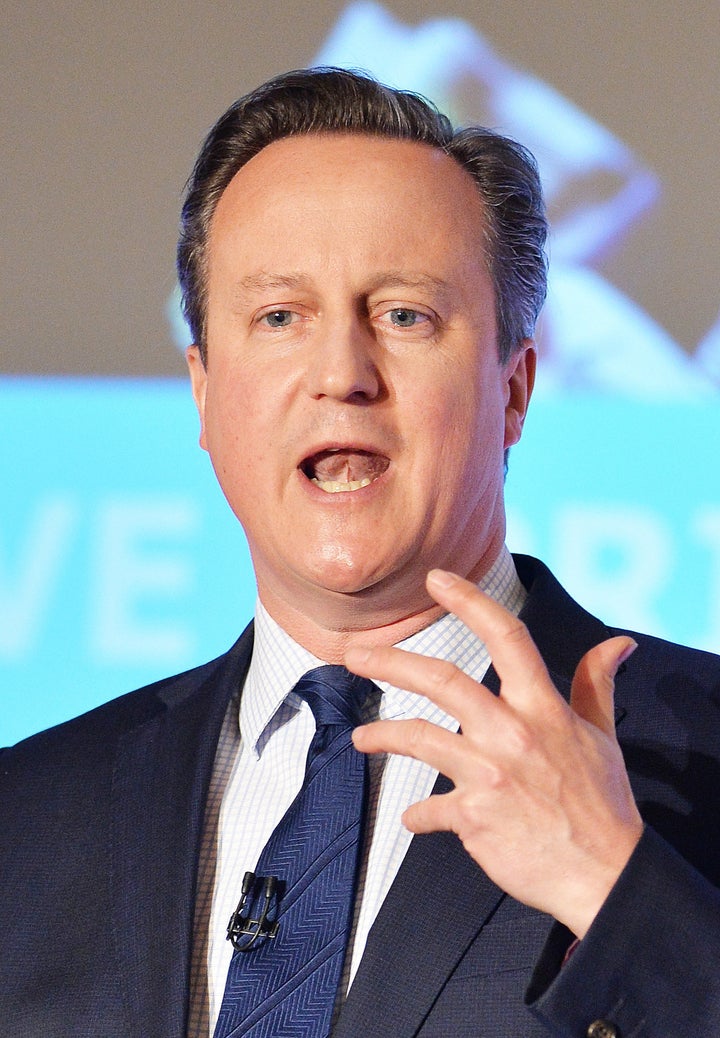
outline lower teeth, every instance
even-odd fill
[[[323,481],[314,477],[312,480],[319,488],[328,493],[340,493],[352,491],[368,486],[372,482],[371,478],[367,477],[363,479],[348,482],[338,481]]]

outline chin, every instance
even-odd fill
[[[341,594],[357,594],[371,589],[383,577],[386,567],[381,570],[375,565],[370,564],[366,553],[348,552],[337,547],[330,559],[324,556],[311,566],[308,576],[311,582],[320,589]]]
[[[313,575],[312,582],[320,591],[344,595],[359,595],[365,592],[369,592],[375,584],[375,580],[354,572],[339,573],[335,572],[329,573],[325,572]]]

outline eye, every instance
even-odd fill
[[[295,316],[292,311],[280,309],[269,312],[263,315],[262,319],[269,327],[278,329],[287,327],[292,323]]]
[[[415,336],[425,337],[433,335],[439,325],[436,316],[423,309],[417,309],[411,306],[392,306],[387,309],[382,308],[378,316],[380,324],[387,332],[411,333]]]
[[[408,328],[412,327],[422,320],[424,316],[417,311],[409,308],[395,308],[389,312],[389,317],[392,324],[399,328]]]

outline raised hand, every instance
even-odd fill
[[[555,917],[580,938],[584,935],[637,844],[643,824],[632,794],[613,722],[614,675],[636,646],[630,637],[615,637],[592,648],[579,663],[574,679],[570,706],[559,694],[525,625],[468,581],[436,569],[428,575],[427,588],[437,603],[456,615],[486,643],[502,685],[498,697],[450,664],[390,647],[354,647],[346,653],[346,666],[359,674],[423,694],[458,720],[462,731],[453,734],[423,720],[381,721],[356,729],[353,740],[360,751],[404,754],[424,761],[447,776],[456,788],[444,795],[435,795],[408,808],[402,822],[414,833],[454,830],[471,856],[500,887],[515,898]]]

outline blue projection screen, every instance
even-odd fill
[[[253,613],[255,589],[245,540],[217,485],[206,454],[197,446],[198,423],[188,386],[181,380],[158,381],[9,379],[0,384],[0,409],[13,433],[13,450],[1,454],[0,475],[6,493],[0,519],[0,687],[2,691],[1,741],[9,743],[146,682],[210,659],[231,645]],[[511,453],[507,487],[510,548],[535,553],[548,562],[573,594],[603,618],[698,646],[720,649],[720,503],[713,445],[720,442],[720,415],[717,406],[640,404],[587,394],[573,399],[537,400],[531,408],[523,439]]]

